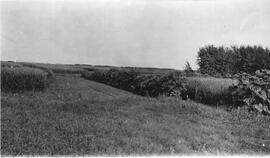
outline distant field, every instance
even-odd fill
[[[158,68],[154,68],[140,67],[142,68],[138,67],[122,67],[123,70],[133,70],[142,74],[167,74],[171,72],[177,71],[178,70],[170,69],[166,69],[162,68],[164,69]]]
[[[153,98],[143,97],[99,83],[83,79],[75,75],[61,75],[57,74],[54,81],[50,87],[43,92],[35,92],[13,93],[1,92],[1,155],[82,155],[128,155],[133,154],[138,155],[155,154],[270,154],[270,118],[266,116],[258,116],[248,113],[241,109],[228,112],[219,108],[210,107],[191,101],[184,101],[174,98],[165,97]]]
[[[1,67],[22,67],[22,64],[21,63],[13,62],[1,61]]]
[[[37,68],[44,69],[49,69],[56,73],[68,73],[79,74],[85,71],[104,70],[116,69],[123,70],[134,70],[140,73],[147,74],[165,74],[176,70],[172,69],[153,68],[135,67],[121,67],[111,66],[97,65],[77,64],[52,64],[40,63],[20,62],[13,62],[1,61],[1,65],[2,67],[21,66]]]

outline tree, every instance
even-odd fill
[[[199,66],[199,71],[204,74],[214,75],[219,74],[223,75],[239,73],[240,72],[253,73],[257,70],[264,69],[270,69],[270,50],[261,46],[243,46],[237,47],[239,46],[224,47],[222,46],[216,47],[212,45],[209,45],[199,49],[197,61]]]

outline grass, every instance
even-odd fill
[[[232,103],[231,96],[231,94],[229,90],[229,87],[238,82],[236,80],[208,77],[205,78],[201,77],[188,77],[187,80],[187,89],[190,99],[195,100],[195,101],[210,105],[227,105]]]
[[[248,114],[241,110],[242,109],[228,112],[218,108],[210,107],[190,101],[182,101],[175,98],[164,97],[156,98],[151,98],[143,97],[102,84],[80,78],[76,76],[61,76],[57,75],[53,84],[43,92],[31,92],[17,93],[1,92],[1,155],[8,155],[82,155],[140,155],[173,154],[270,154],[270,143],[266,141],[270,139],[270,132],[269,117]]]
[[[49,74],[39,69],[30,68],[22,67],[15,68],[11,68],[3,67],[5,68],[1,68],[1,90],[8,91],[16,91],[35,90],[44,90],[48,85],[48,76]]]

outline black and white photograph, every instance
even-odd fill
[[[270,0],[264,0],[0,0],[0,7],[1,97],[1,157],[98,157],[105,157],[200,156],[270,156]]]

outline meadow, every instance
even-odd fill
[[[191,91],[195,86],[195,101],[161,95],[157,97],[151,97],[139,95],[104,84],[89,80],[69,71],[63,71],[55,73],[48,86],[42,90],[37,89],[22,91],[3,91],[2,89],[5,83],[1,83],[1,155],[9,156],[36,155],[47,155],[51,156],[66,155],[72,156],[99,155],[158,155],[199,155],[212,154],[216,155],[249,154],[263,155],[270,154],[270,117],[248,112],[245,108],[226,109],[215,106],[208,106],[208,103],[201,104],[202,99],[196,100],[202,96],[210,98],[222,98],[229,85],[234,82],[228,79],[202,78],[190,77],[186,79]],[[34,69],[23,66],[19,68],[7,68],[13,71],[20,69]],[[1,71],[1,79],[5,70],[2,66]],[[39,69],[40,74],[46,70]]]

